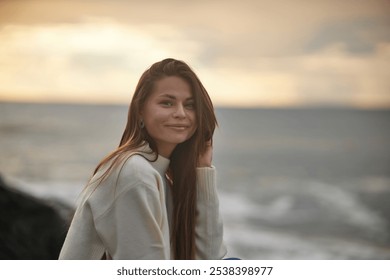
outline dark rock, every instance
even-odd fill
[[[28,260],[39,259],[44,260],[57,259],[66,235],[67,230],[69,225],[67,219],[65,219],[55,207],[49,205],[49,203],[17,190],[9,186],[0,176],[0,259],[13,260]]]

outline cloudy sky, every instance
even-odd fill
[[[185,1],[73,0],[0,0],[0,101],[6,100],[44,102],[90,102],[128,103],[137,82],[143,71],[153,63],[167,57],[174,57],[188,62],[200,77],[217,106],[348,106],[370,108],[383,107],[390,108],[390,0],[384,0],[283,0],[215,0]]]

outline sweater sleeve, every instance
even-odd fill
[[[109,253],[113,259],[136,259],[140,260],[145,259],[170,259],[170,248],[169,244],[165,244],[166,226],[164,222],[161,206],[157,191],[150,189],[150,187],[141,185],[131,189],[120,195],[110,209],[96,221],[96,226]]]
[[[117,195],[115,200],[107,210],[95,219],[95,226],[110,256],[114,259],[136,259],[140,260],[145,259],[170,259],[170,244],[166,244],[169,240],[169,227],[167,222],[165,201],[164,194],[158,190],[162,187],[162,182],[154,176],[145,173],[137,175],[123,173],[127,174],[119,176],[118,190],[122,190]]]
[[[214,167],[206,167],[202,168],[197,168],[197,221],[195,230],[196,232],[196,259],[221,259],[226,255],[227,251],[223,239],[223,226],[222,219],[219,212],[219,202],[216,187],[216,171]]]

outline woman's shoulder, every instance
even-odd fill
[[[85,194],[84,200],[90,208],[95,218],[99,217],[104,213],[105,213],[120,201],[124,197],[129,194],[131,198],[137,193],[143,193],[147,192],[158,193],[158,184],[156,180],[154,168],[146,158],[139,154],[128,154],[125,158],[121,159],[102,182],[97,185],[91,185],[88,193]]]
[[[117,197],[122,195],[129,191],[144,190],[147,188],[154,191],[157,191],[156,184],[156,171],[148,160],[140,154],[129,154],[125,157],[117,162],[106,178],[101,181],[99,179],[106,169],[101,170],[100,173],[96,174],[97,179],[92,178],[92,182],[88,187],[89,191],[85,193],[87,199],[91,203],[94,201],[98,201],[100,205],[106,201],[111,201],[109,198],[113,196]]]
[[[146,157],[139,153],[135,153],[126,157],[123,161],[119,166],[118,175],[118,180],[125,180],[128,184],[132,182],[137,183],[153,183],[158,172],[159,171],[155,170],[151,163]]]

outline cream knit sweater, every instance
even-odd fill
[[[104,169],[96,174],[82,194],[66,238],[60,254],[60,259],[101,259],[105,252],[107,258],[118,259],[171,259],[170,230],[172,215],[172,200],[170,190],[166,183],[165,174],[169,164],[169,160],[161,156],[154,162],[150,162],[155,156],[145,152],[150,148],[146,148],[137,154],[131,155],[123,164],[121,168],[114,168],[108,177],[98,186],[95,179],[101,175]],[[226,250],[223,240],[223,224],[219,213],[218,198],[216,188],[216,172],[214,167],[197,169],[197,209],[198,213],[196,227],[196,259],[222,259],[226,254]]]

